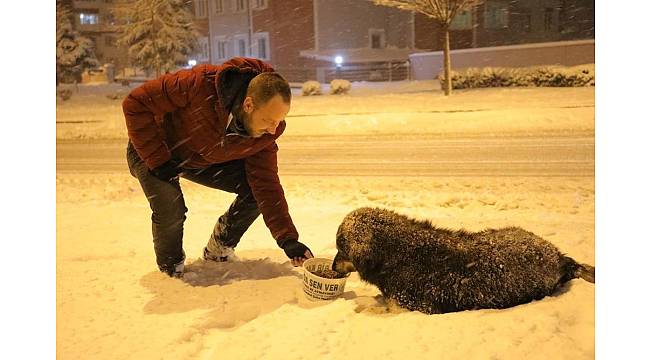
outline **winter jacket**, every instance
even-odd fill
[[[259,73],[275,71],[270,65],[256,59],[236,57],[220,65],[199,65],[187,70],[178,71],[147,82],[132,91],[122,103],[129,138],[137,152],[149,169],[154,169],[174,157],[182,162],[183,167],[198,169],[237,159],[244,159],[247,179],[267,226],[276,240],[298,239],[298,233],[289,214],[288,207],[278,175],[276,139],[282,134],[286,126],[285,120],[280,123],[274,135],[266,134],[259,138],[247,137],[232,133],[226,134],[229,115],[234,105],[243,100],[249,81]]]

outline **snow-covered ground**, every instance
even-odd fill
[[[156,271],[150,229],[150,210],[136,180],[127,173],[68,173],[57,173],[57,357],[104,359],[333,359],[337,358],[474,359],[594,359],[594,285],[578,279],[571,281],[561,293],[532,303],[504,310],[481,310],[430,316],[385,306],[376,287],[361,282],[355,273],[348,279],[343,297],[331,302],[311,302],[302,295],[301,270],[290,265],[259,218],[244,236],[237,250],[240,262],[209,265],[198,259],[215,221],[235,197],[182,180],[188,211],[184,241],[189,274],[184,280],[170,279]],[[473,230],[517,224],[544,237],[577,260],[595,265],[594,226],[594,177],[479,177],[285,176],[281,178],[294,220],[303,240],[318,256],[331,257],[336,253],[334,238],[338,225],[347,212],[364,205],[384,207],[446,227]],[[538,135],[551,134],[594,133],[594,89],[489,89],[458,91],[449,99],[441,95],[434,82],[401,82],[390,84],[355,84],[348,96],[294,97],[286,136],[388,134],[426,133],[482,135],[510,133]],[[118,100],[109,100],[105,95],[121,87],[85,86],[70,101],[57,104],[57,139],[126,137]]]

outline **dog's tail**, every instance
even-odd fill
[[[578,263],[573,259],[565,255],[563,259],[562,269],[564,274],[562,278],[563,282],[565,282],[575,278],[581,278],[591,283],[595,283],[595,267],[587,264]]]

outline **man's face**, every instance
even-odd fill
[[[280,95],[276,95],[264,104],[260,105],[254,104],[252,97],[248,96],[245,99],[243,105],[243,124],[248,134],[254,138],[258,138],[265,134],[274,134],[280,122],[284,120],[290,109],[290,105],[285,103]]]

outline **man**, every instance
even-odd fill
[[[187,210],[179,182],[179,177],[213,188],[238,194],[229,208],[218,220],[203,252],[204,260],[227,261],[232,258],[234,249],[247,229],[261,213],[265,223],[274,238],[295,266],[300,266],[308,258],[313,257],[309,248],[297,240],[299,236],[290,216],[283,190],[278,177],[276,140],[284,131],[286,124],[284,119],[290,109],[291,94],[289,84],[267,64],[256,59],[236,57],[220,65],[199,65],[189,70],[182,70],[145,83],[131,92],[122,103],[128,131],[127,161],[131,174],[138,179],[152,210],[152,232],[157,264],[161,271],[173,277],[182,277],[185,255],[182,245],[183,227]]]

